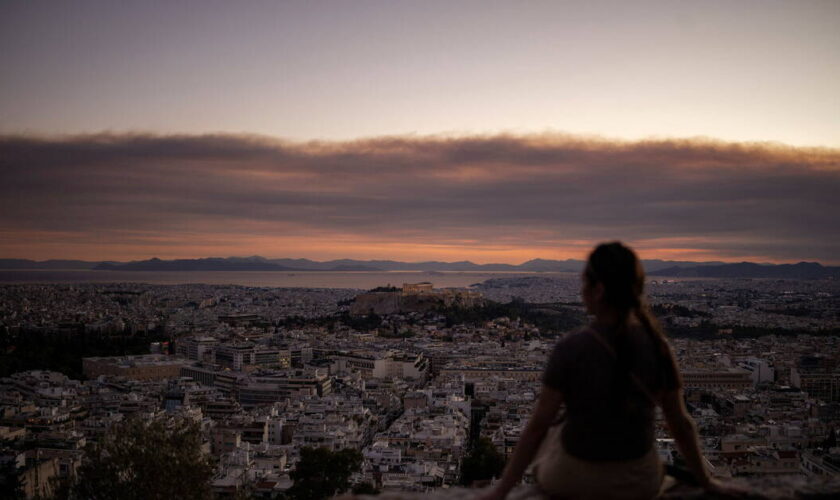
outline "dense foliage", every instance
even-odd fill
[[[83,380],[82,361],[84,357],[140,354],[149,353],[149,343],[166,339],[162,333],[105,335],[86,333],[82,331],[62,332],[24,331],[13,334],[0,328],[0,377],[5,377],[17,372],[39,369],[61,372],[73,379]]]
[[[539,328],[542,335],[551,336],[577,328],[585,324],[585,315],[578,304],[569,304],[553,303],[543,304],[527,303],[519,299],[515,298],[507,303],[501,303],[490,301],[481,306],[469,308],[454,307],[442,309],[439,313],[445,316],[448,326],[459,324],[478,324],[505,316],[511,319],[519,319],[524,322],[532,324]]]
[[[680,338],[705,339],[728,338],[744,339],[749,338],[757,338],[769,335],[793,337],[803,334],[818,336],[840,336],[840,328],[803,331],[799,329],[789,329],[778,327],[748,326],[740,325],[723,325],[713,324],[707,320],[696,326],[687,326],[665,325],[666,332],[669,337]]]
[[[382,319],[379,315],[373,314],[361,316],[350,315],[349,312],[344,311],[336,314],[322,316],[314,318],[307,318],[299,316],[289,316],[275,322],[275,326],[288,329],[295,329],[314,326],[324,327],[330,330],[335,329],[338,324],[343,325],[358,331],[368,331],[377,328],[381,325]]]
[[[172,499],[197,500],[211,497],[210,484],[214,468],[201,449],[201,436],[199,426],[192,421],[156,419],[148,424],[137,417],[113,426],[97,443],[90,446],[71,491],[71,497],[95,500],[117,499],[138,500]]]
[[[463,459],[461,466],[461,484],[466,485],[470,485],[475,481],[480,481],[487,480],[500,476],[504,468],[505,463],[505,459],[503,455],[499,453],[493,444],[488,438],[484,437],[479,439],[475,444],[468,455]]]
[[[0,467],[0,498],[10,500],[21,500],[25,498],[20,482],[15,461],[9,461]]]
[[[333,452],[326,448],[317,448],[303,447],[300,451],[300,460],[290,475],[295,484],[286,492],[288,497],[297,500],[319,500],[329,498],[337,494],[348,491],[351,487],[350,480],[351,475],[360,469],[363,458],[358,450],[348,448]]]
[[[351,492],[355,495],[376,495],[381,492],[370,483],[364,482],[353,486]]]
[[[694,310],[687,307],[676,304],[669,303],[667,304],[654,304],[651,309],[654,314],[658,317],[667,316],[675,316],[691,318],[698,317],[704,317],[708,318],[712,315],[706,312]]]

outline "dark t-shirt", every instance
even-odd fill
[[[562,392],[567,408],[566,420],[560,437],[567,452],[578,458],[597,461],[634,459],[642,456],[650,450],[654,440],[654,402],[629,377],[632,372],[651,394],[664,390],[673,390],[678,387],[679,381],[672,355],[666,357],[652,336],[639,325],[634,325],[621,335],[628,335],[618,346],[621,350],[622,362],[626,368],[619,368],[616,357],[594,337],[593,326],[569,335],[557,343],[549,359],[543,378],[544,384]],[[602,338],[615,347],[616,332],[599,329]]]

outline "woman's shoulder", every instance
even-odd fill
[[[586,356],[580,356],[585,353],[588,339],[587,329],[583,328],[566,334],[556,342],[548,361],[543,377],[544,384],[562,391],[567,388],[567,382],[570,377],[575,379],[581,359]]]
[[[556,350],[562,350],[566,351],[585,348],[592,344],[594,331],[591,326],[587,325],[565,335],[556,343]]]

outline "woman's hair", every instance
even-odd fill
[[[662,328],[651,312],[649,306],[644,298],[644,288],[645,274],[640,261],[634,251],[619,241],[599,244],[590,254],[584,274],[590,285],[600,283],[604,288],[603,303],[616,311],[622,320],[615,344],[619,367],[629,371],[632,364],[630,357],[629,339],[626,334],[631,316],[635,316],[652,340],[663,363],[661,368],[671,371],[680,386],[679,374]]]

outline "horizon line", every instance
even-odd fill
[[[306,260],[320,264],[344,260],[365,262],[386,261],[408,264],[423,264],[432,262],[446,264],[466,263],[483,266],[496,265],[520,266],[535,261],[564,262],[585,262],[586,258],[550,259],[535,257],[516,264],[509,262],[494,261],[481,263],[466,259],[454,261],[434,260],[418,260],[406,261],[389,258],[353,258],[345,257],[322,260],[318,260],[306,257],[265,257],[261,255],[254,254],[246,256],[233,255],[225,257],[217,256],[193,257],[168,257],[164,258],[153,256],[141,259],[118,260],[108,259],[89,260],[76,258],[51,258],[40,260],[22,257],[0,257],[0,260],[26,260],[38,263],[53,261],[76,261],[90,263],[100,263],[109,262],[122,263],[141,262],[156,259],[164,261],[213,259],[245,259],[260,258],[268,261],[277,260]],[[649,258],[639,257],[639,261],[680,262],[703,264],[736,264],[745,263],[776,266],[780,265],[817,264],[826,267],[835,267],[835,265],[815,260],[777,261],[755,261],[740,259],[729,260],[725,259],[701,260]]]

